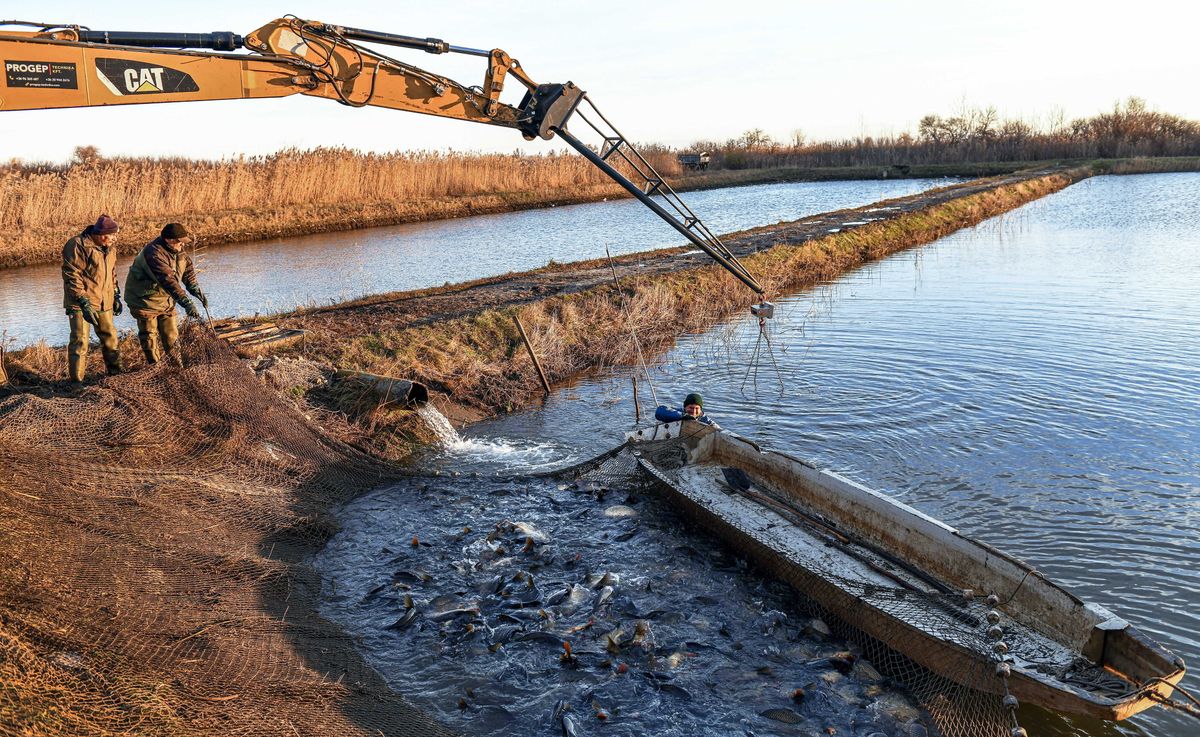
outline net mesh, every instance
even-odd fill
[[[171,359],[141,372],[112,377],[74,396],[22,393],[0,400],[0,735],[214,734],[249,735],[447,735],[452,733],[396,695],[361,661],[347,637],[315,613],[320,581],[305,560],[336,528],[325,511],[396,473],[333,438],[333,416],[316,416],[260,380],[225,344],[198,327],[186,327]],[[286,372],[307,376],[310,366],[272,366],[271,381],[287,384]]]
[[[995,611],[983,597],[966,599],[960,594],[943,594],[845,577],[836,568],[800,567],[754,537],[723,528],[718,533],[741,553],[749,554],[767,576],[788,582],[799,595],[795,603],[800,610],[827,623],[831,634],[857,645],[877,671],[905,686],[924,711],[915,721],[930,732],[948,737],[1010,737],[1018,728],[1014,700],[1007,704],[1007,680],[996,668],[1010,658],[994,651],[997,639],[988,616]],[[603,487],[625,485],[633,478],[662,491],[675,492],[680,482],[669,470],[680,466],[680,446],[668,442],[624,445],[570,468],[554,471],[553,475]],[[672,495],[685,515],[707,527],[715,525],[710,514],[678,493]],[[901,653],[912,650],[914,628],[946,644],[924,648],[921,664]],[[1002,620],[998,623],[1007,637],[1013,624]]]

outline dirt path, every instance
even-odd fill
[[[317,333],[346,339],[378,332],[398,330],[471,315],[486,310],[517,306],[553,297],[582,292],[611,282],[612,271],[607,260],[598,259],[490,278],[447,287],[379,295],[332,306],[294,313],[284,320],[291,327],[298,327]],[[886,220],[982,192],[1064,171],[1068,167],[1056,166],[971,181],[860,207],[825,213],[782,224],[754,228],[721,236],[726,245],[740,258],[780,245],[799,245],[827,235],[835,230],[843,231]],[[675,248],[614,257],[618,277],[663,274],[712,263],[708,256],[691,248]]]

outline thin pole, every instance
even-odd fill
[[[514,320],[525,346],[536,369],[546,394],[549,395],[551,391],[550,385],[545,375],[538,358],[522,324],[517,314],[514,314]]]
[[[640,405],[638,393],[638,383],[636,374],[632,375],[633,394],[633,398],[635,406],[635,422],[640,424],[641,420]]]

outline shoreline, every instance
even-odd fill
[[[0,576],[0,643],[14,643],[22,657],[0,662],[18,716],[47,731],[72,732],[131,729],[162,733],[216,733],[232,724],[295,725],[346,734],[374,734],[382,728],[448,735],[368,668],[348,635],[316,613],[322,585],[308,558],[337,530],[336,507],[402,471],[379,457],[400,457],[418,441],[415,413],[353,392],[328,395],[296,389],[303,369],[321,364],[423,380],[475,417],[529,405],[542,392],[511,319],[519,314],[554,384],[630,362],[621,304],[634,314],[649,354],[667,349],[682,332],[701,330],[742,311],[752,296],[702,255],[678,248],[545,268],[448,287],[380,296],[275,317],[276,321],[310,330],[308,345],[283,352],[281,380],[268,385],[202,331],[183,346],[183,367],[164,364],[95,382],[80,393],[63,389],[30,362],[62,372],[61,352],[46,349],[40,358],[19,350],[9,358],[10,374],[27,388],[0,389],[0,471],[9,481],[0,497],[8,534],[0,539],[0,557],[18,562]],[[1091,167],[1058,167],[953,185],[915,195],[732,234],[726,243],[777,297],[828,280],[878,258],[919,245],[1050,194],[1096,173]],[[136,339],[121,346],[136,356]]]
[[[182,212],[116,216],[123,226],[120,249],[125,252],[156,237],[163,223],[174,220],[186,223],[207,245],[214,246],[332,232],[344,232],[370,228],[546,208],[630,197],[615,182],[541,191],[516,191],[408,201],[368,200],[326,204],[309,204],[207,212]],[[1102,173],[1130,173],[1170,171],[1200,171],[1200,157],[1100,160],[1088,162],[989,162],[958,164],[723,170],[670,178],[671,185],[681,192],[792,182],[955,177],[975,178],[1011,174],[1021,170],[1086,163]],[[7,242],[0,244],[0,270],[57,263],[61,257],[61,243],[76,232],[76,226],[56,227],[15,228]]]

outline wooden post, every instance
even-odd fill
[[[520,320],[518,315],[514,313],[514,318],[519,332],[531,359],[536,369],[547,396],[551,393],[551,388],[538,359],[536,355],[533,347]]]
[[[8,377],[4,363],[5,350],[2,343],[0,343],[0,386],[8,385]]]
[[[635,421],[638,425],[641,422],[640,407],[638,392],[638,383],[636,374],[632,375],[633,393],[633,398],[635,405]]]

